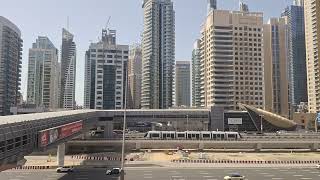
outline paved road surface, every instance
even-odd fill
[[[126,175],[125,180],[223,180],[224,176],[233,172],[238,172],[246,176],[248,180],[315,180],[320,179],[320,170],[312,168],[310,169],[288,168],[232,168],[217,168],[213,169],[205,168],[200,169],[192,168],[185,169],[185,168],[176,169],[160,168],[128,168],[126,171]],[[77,169],[75,172],[67,174],[59,174],[52,170],[14,170],[2,172],[0,174],[0,180],[100,180],[117,179],[117,177],[105,176],[105,169]]]

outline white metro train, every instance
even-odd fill
[[[167,139],[167,140],[171,139],[175,139],[180,140],[178,139],[184,140],[182,139],[195,140],[236,140],[241,139],[241,135],[237,132],[231,132],[211,131],[186,131],[182,132],[170,131],[150,131],[145,134],[145,138],[148,139]]]

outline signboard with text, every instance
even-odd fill
[[[228,118],[228,125],[241,125],[242,123],[242,118]]]
[[[40,147],[45,147],[57,141],[71,136],[81,131],[83,127],[83,122],[81,121],[76,121],[78,122],[71,123],[64,125],[48,129],[44,130],[39,132],[39,139]]]

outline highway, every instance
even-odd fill
[[[222,180],[225,175],[236,172],[246,176],[247,180],[315,180],[320,178],[320,170],[312,168],[307,169],[297,168],[213,168],[215,169],[209,168],[170,168],[172,169],[155,167],[143,167],[139,168],[128,168],[126,171],[125,180],[196,180]],[[65,174],[63,173],[59,174],[52,170],[13,170],[1,172],[0,180],[92,180],[100,180],[117,179],[117,177],[105,175],[105,169],[76,169],[74,173]]]

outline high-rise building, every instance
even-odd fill
[[[208,14],[213,10],[217,9],[217,0],[207,0],[207,14]]]
[[[73,34],[72,34],[65,29],[63,27],[62,32],[62,36],[61,57],[61,74],[60,95],[60,107],[66,109],[75,109],[76,104],[75,99],[75,93],[76,65],[76,45],[73,39],[74,38]]]
[[[127,75],[127,63],[129,52],[129,45],[120,45],[116,44],[116,30],[102,30],[102,40],[96,43],[91,43],[89,49],[86,53],[85,64],[85,80],[84,103],[85,108],[92,109],[122,109],[124,106]]]
[[[21,76],[21,68],[22,44],[21,33],[18,27],[10,21],[4,17],[0,16],[0,116],[6,115],[10,115],[10,107],[15,107],[17,104],[17,100],[19,95]]]
[[[138,44],[130,47],[129,53],[128,68],[128,87],[129,91],[128,96],[128,108],[135,109],[140,109],[141,107],[141,86],[142,66],[142,53],[141,46],[142,45]]]
[[[147,109],[165,109],[171,107],[173,103],[173,85],[174,75],[175,53],[175,14],[171,0],[144,0],[143,4],[144,14],[144,27],[142,45],[142,78],[141,101],[141,107]]]
[[[200,107],[201,105],[201,93],[200,95],[201,87],[201,78],[200,76],[201,72],[200,65],[201,67],[200,60],[200,41],[201,40],[197,39],[194,44],[193,50],[192,53],[192,106],[195,107]]]
[[[202,106],[207,107],[213,106],[220,107],[231,110],[239,110],[237,103],[242,103],[254,106],[258,108],[264,108],[264,102],[263,47],[263,14],[258,12],[235,11],[219,10],[213,10],[207,17],[201,29],[200,49],[201,61],[201,102]]]
[[[175,76],[175,106],[180,107],[190,107],[191,103],[191,70],[190,61],[176,61]]]
[[[53,44],[47,37],[43,37],[39,36],[35,43],[33,43],[32,47],[29,51],[28,74],[27,99],[27,103],[36,105],[36,107],[44,107],[48,109],[55,109],[59,107],[59,94],[60,68],[58,60],[58,51]]]
[[[299,4],[304,1],[297,2],[299,1],[297,0],[294,5],[288,6],[282,14],[282,17],[285,17],[287,22],[287,37],[288,42],[287,46],[288,46],[287,50],[289,80],[290,104],[296,109],[298,105],[302,102],[308,102],[307,89],[307,83],[306,60],[305,34],[304,15],[304,10],[303,5]]]
[[[294,0],[294,5],[297,6],[303,7],[304,5],[304,0]]]
[[[320,12],[320,0],[304,0],[305,25],[305,29],[306,51],[307,77],[308,97],[308,104],[309,112],[316,112],[320,111],[320,81],[319,77],[320,71],[319,57],[320,41],[320,30],[319,26]]]
[[[280,115],[289,118],[289,93],[288,85],[289,87],[288,74],[287,51],[287,26],[285,18],[271,18],[268,23],[264,25],[263,31],[264,43],[264,69],[265,91],[265,109],[268,111],[273,112]]]

